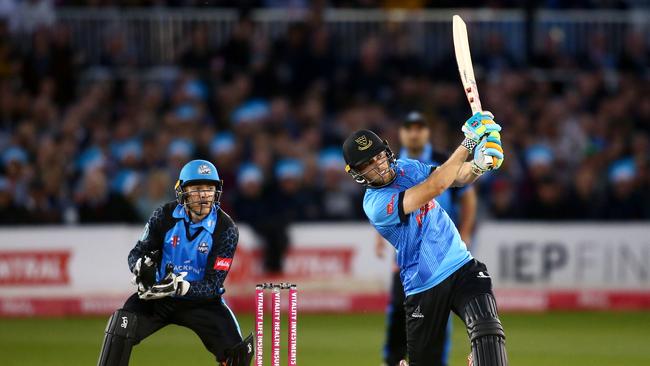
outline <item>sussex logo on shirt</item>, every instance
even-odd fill
[[[216,270],[221,270],[225,271],[229,270],[230,267],[232,262],[232,258],[217,257],[213,268]]]

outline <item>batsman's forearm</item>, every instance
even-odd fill
[[[465,162],[461,167],[458,172],[458,174],[453,184],[454,187],[461,187],[466,185],[471,184],[477,180],[481,176],[474,173],[472,167],[472,162]]]
[[[441,194],[452,185],[456,179],[461,168],[469,156],[469,152],[465,147],[459,146],[446,162],[437,168],[425,181],[431,191],[435,197]]]
[[[404,214],[409,214],[420,208],[445,191],[454,181],[458,174],[459,170],[469,154],[468,149],[460,145],[445,163],[437,168],[421,183],[406,190],[401,201]]]

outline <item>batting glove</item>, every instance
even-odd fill
[[[483,136],[492,132],[497,132],[501,130],[501,126],[494,122],[494,118],[493,114],[487,111],[486,111],[476,113],[466,121],[462,127],[462,130],[466,138],[478,144]]]
[[[472,162],[472,167],[475,173],[481,174],[489,170],[494,170],[499,169],[503,162],[504,156],[499,132],[494,131],[483,137],[477,146],[474,152],[474,158]]]

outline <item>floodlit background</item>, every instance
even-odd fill
[[[355,129],[370,128],[388,139],[394,151],[399,151],[398,128],[409,110],[421,111],[430,125],[435,149],[446,152],[462,141],[461,126],[470,113],[457,72],[451,32],[452,14],[465,18],[482,102],[501,125],[506,159],[502,168],[479,179],[477,225],[468,243],[474,256],[487,263],[492,274],[512,365],[650,365],[650,96],[650,4],[645,0],[523,1],[305,1],[224,1],[0,0],[0,352],[3,365],[88,365],[97,362],[106,319],[132,292],[126,258],[154,207],[173,199],[173,186],[184,163],[197,157],[211,160],[225,183],[221,206],[240,224],[240,242],[224,295],[240,319],[245,332],[251,329],[255,282],[291,280],[299,287],[298,360],[303,365],[380,365],[393,253],[375,254],[375,233],[364,218],[360,203],[364,191],[346,175],[340,149],[343,139]],[[190,330],[169,326],[133,350],[132,365],[211,364],[211,357]],[[469,348],[463,326],[456,320],[451,365],[463,365]],[[265,244],[277,248],[265,255]]]

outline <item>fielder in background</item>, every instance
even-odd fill
[[[406,314],[404,308],[405,294],[400,278],[400,272],[396,265],[393,271],[390,299],[387,309],[387,323],[386,338],[383,350],[383,358],[386,366],[398,366],[400,361],[405,358],[407,352],[406,339]],[[402,147],[399,154],[401,159],[414,159],[432,166],[439,166],[448,159],[448,155],[438,151],[434,150],[430,142],[430,128],[422,114],[416,111],[411,111],[403,120],[399,132],[400,143]],[[452,187],[438,196],[436,200],[456,225],[460,233],[461,238],[469,247],[475,221],[477,200],[475,190],[471,185],[462,187]],[[447,327],[442,357],[442,365],[448,365],[448,358],[450,354],[452,323],[450,318]],[[382,258],[386,244],[382,236],[377,233],[376,254]]]
[[[214,165],[206,160],[192,160],[182,168],[175,188],[177,200],[166,204],[154,211],[145,227],[141,237],[128,255],[128,265],[134,276],[133,282],[138,288],[137,292],[128,299],[122,308],[116,311],[109,320],[99,360],[97,366],[128,366],[132,346],[168,324],[174,324],[190,328],[198,335],[207,349],[214,354],[219,365],[228,366],[248,366],[253,356],[253,339],[252,334],[244,340],[235,316],[221,297],[225,291],[223,285],[232,263],[238,241],[238,229],[234,222],[219,206],[223,184]]]
[[[411,366],[441,365],[446,327],[450,311],[454,311],[466,324],[475,366],[498,366],[507,365],[505,334],[498,317],[490,276],[485,265],[472,257],[453,222],[435,199],[451,186],[464,186],[473,182],[487,170],[499,168],[504,158],[499,133],[501,127],[493,121],[493,116],[488,112],[477,112],[461,127],[466,139],[439,168],[411,159],[396,160],[387,142],[369,130],[359,130],[350,135],[343,144],[343,153],[347,164],[346,169],[356,182],[366,186],[363,207],[369,220],[379,233],[395,247],[400,276],[406,296],[405,307],[407,315],[407,354]],[[474,160],[466,162],[472,152]]]

